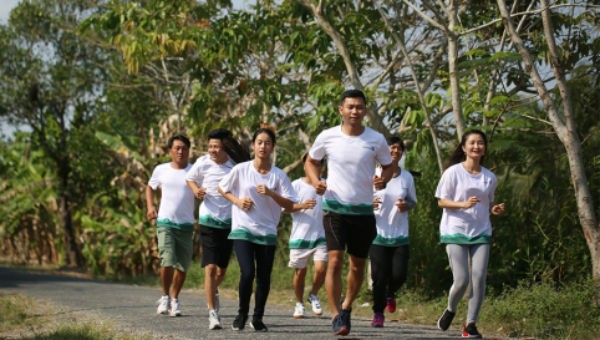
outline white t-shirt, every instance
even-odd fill
[[[377,235],[373,243],[377,245],[395,247],[408,244],[409,240],[408,238],[409,234],[408,211],[400,212],[394,203],[399,199],[403,199],[412,205],[416,204],[417,200],[415,187],[413,177],[409,171],[402,169],[397,177],[393,177],[387,184],[385,189],[377,191],[374,196],[380,199],[379,207],[375,212],[377,231]]]
[[[156,166],[148,183],[149,186],[154,190],[161,187],[161,198],[158,212],[157,223],[157,227],[169,227],[189,231],[193,230],[194,226],[194,196],[192,191],[187,185],[185,178],[192,166],[188,164],[185,169],[177,169],[173,168],[170,162]]]
[[[252,160],[238,164],[220,181],[219,186],[223,192],[230,192],[237,198],[250,197],[254,203],[252,209],[245,211],[236,205],[232,205],[232,230],[228,239],[240,239],[263,245],[276,245],[277,226],[281,215],[281,207],[270,197],[257,193],[256,185],[263,184],[283,197],[296,202],[294,190],[288,177],[281,169],[273,165],[268,173],[262,174],[256,170]]]
[[[220,229],[231,229],[231,202],[221,195],[217,189],[218,184],[223,177],[229,173],[234,166],[234,162],[230,159],[220,165],[212,160],[209,154],[198,158],[187,175],[186,180],[194,182],[205,189],[205,195],[199,209],[199,223],[204,226]]]
[[[467,201],[469,197],[476,196],[480,201],[470,208],[448,209],[444,207],[440,227],[440,243],[467,244],[489,243],[492,235],[492,228],[489,216],[491,205],[494,201],[494,192],[497,184],[497,180],[494,174],[486,168],[482,166],[479,174],[470,174],[460,162],[445,170],[438,184],[435,195],[439,199],[447,199],[453,201]]]
[[[289,249],[313,249],[318,246],[326,244],[323,223],[322,198],[316,192],[314,187],[310,185],[301,178],[293,181],[292,186],[296,193],[298,204],[310,199],[315,199],[316,205],[310,209],[305,209],[292,213],[292,228],[290,236],[289,245]]]
[[[309,152],[311,159],[320,160],[326,157],[328,173],[327,180],[327,190],[324,196],[323,209],[341,214],[358,215],[369,215],[373,213],[373,185],[372,181],[377,161],[383,165],[388,165],[392,162],[388,146],[383,135],[367,127],[360,136],[350,136],[343,133],[340,125],[325,130],[319,134]]]

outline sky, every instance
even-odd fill
[[[11,10],[19,1],[20,0],[0,0],[0,23],[5,24],[7,23],[9,15]]]

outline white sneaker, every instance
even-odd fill
[[[299,319],[304,317],[304,306],[302,302],[297,302],[294,310],[293,316],[295,319]]]
[[[163,296],[161,296],[161,298],[157,300],[158,307],[157,310],[157,314],[167,314],[169,309],[169,296],[167,295]]]
[[[222,327],[220,323],[220,319],[219,316],[215,310],[211,310],[209,313],[209,329],[212,330],[222,329]]]
[[[170,304],[170,308],[169,315],[172,316],[181,316],[180,304],[178,300],[179,299],[172,299]]]
[[[312,312],[314,315],[318,315],[318,316],[322,315],[323,311],[320,302],[319,297],[313,294],[309,294],[308,301],[311,304]]]

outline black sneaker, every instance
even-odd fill
[[[344,336],[348,334],[348,330],[342,318],[340,313],[333,318],[332,323],[332,328],[334,335],[342,335]]]
[[[232,329],[237,331],[242,330],[245,328],[246,320],[247,322],[248,316],[246,315],[238,314],[234,320],[232,325]]]
[[[350,332],[351,328],[351,314],[352,310],[351,308],[349,309],[342,309],[340,314],[341,314],[342,319],[347,329],[348,333]]]
[[[437,327],[442,330],[444,331],[448,329],[451,324],[455,314],[454,312],[450,312],[447,308],[437,321]]]
[[[268,330],[266,326],[262,321],[261,319],[253,319],[249,324],[251,328],[258,332],[267,332]]]
[[[478,331],[474,323],[470,323],[466,325],[464,323],[463,325],[462,334],[462,338],[482,338],[482,336]]]

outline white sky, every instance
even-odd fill
[[[16,6],[19,1],[20,0],[0,0],[0,23],[5,24],[7,23],[10,12],[12,8]]]

